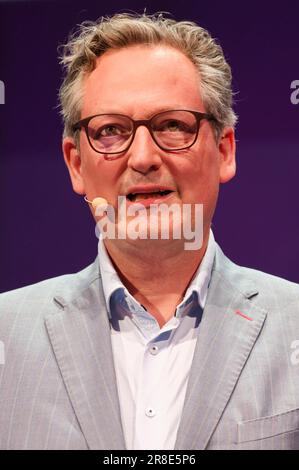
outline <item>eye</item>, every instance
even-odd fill
[[[191,126],[187,123],[177,119],[170,119],[163,121],[155,126],[154,130],[159,131],[157,132],[181,133],[185,133],[194,132],[194,126]]]
[[[162,126],[162,129],[165,130],[172,132],[177,131],[182,129],[182,123],[176,120],[168,120],[170,121],[166,121]]]
[[[96,131],[94,135],[94,139],[97,139],[103,137],[107,137],[120,135],[124,133],[124,132],[125,131],[118,126],[112,125],[108,125],[100,128]]]
[[[102,129],[101,135],[107,136],[112,135],[117,135],[121,133],[121,131],[118,127],[110,125]]]
[[[167,125],[168,130],[173,131],[177,131],[182,129],[183,127],[182,123],[181,123],[178,121],[177,121],[171,120],[173,121],[169,121]]]

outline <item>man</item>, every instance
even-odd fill
[[[236,117],[232,109],[231,72],[220,48],[205,30],[192,23],[175,21],[156,16],[116,15],[92,24],[82,25],[80,32],[66,46],[62,60],[66,68],[66,75],[60,94],[64,124],[63,153],[75,192],[85,197],[102,234],[99,238],[99,256],[92,265],[79,273],[60,277],[1,295],[0,308],[1,340],[5,347],[5,360],[0,369],[0,440],[2,449],[299,449],[299,392],[298,355],[299,331],[298,286],[278,278],[235,265],[226,258],[215,241],[210,229],[220,183],[228,182],[235,174],[235,149],[234,126]],[[190,228],[197,228],[198,206],[203,210],[201,247],[186,249],[186,235],[163,237],[162,213],[151,214],[152,206],[159,206],[190,207]],[[146,225],[145,236],[135,238],[129,229],[136,207],[141,211],[141,225]],[[127,223],[120,236],[103,236],[113,209],[116,216],[115,227]],[[188,218],[177,218],[174,212],[167,220],[169,232],[182,227]],[[158,226],[158,237],[147,236]],[[125,216],[118,202],[120,197],[125,207]]]

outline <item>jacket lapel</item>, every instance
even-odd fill
[[[73,284],[74,290],[68,297],[56,296],[57,313],[46,318],[46,325],[56,358],[70,399],[88,446],[91,449],[125,449],[120,413],[110,336],[110,328],[98,270],[98,264],[96,261],[92,267],[87,270],[87,279],[83,279],[82,273],[78,274],[79,282]]]
[[[248,280],[240,278],[240,269],[228,260],[218,247],[207,300],[199,330],[198,338],[190,373],[182,417],[178,431],[175,449],[205,449],[216,427],[227,404],[244,366],[262,328],[267,313],[257,306],[255,300],[258,293]],[[240,290],[236,290],[237,285]]]

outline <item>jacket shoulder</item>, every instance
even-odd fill
[[[41,307],[60,294],[67,298],[74,295],[74,293],[82,291],[95,279],[99,277],[99,272],[97,258],[93,263],[77,273],[67,274],[44,280],[37,283],[16,289],[6,292],[0,294],[0,318],[5,312],[13,310],[21,310],[28,306],[32,308],[36,307]]]
[[[257,293],[259,294],[259,302],[267,306],[277,304],[281,309],[284,305],[288,306],[292,303],[297,304],[299,311],[299,284],[268,273],[247,267],[237,265],[224,255],[221,249],[217,245],[217,254],[214,268],[225,281],[249,298]]]

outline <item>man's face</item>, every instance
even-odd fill
[[[196,142],[192,147],[176,152],[168,152],[160,149],[153,141],[148,130],[143,126],[138,127],[134,140],[130,148],[116,159],[110,160],[95,152],[90,146],[83,130],[80,134],[80,152],[75,147],[72,139],[66,138],[63,144],[65,159],[69,169],[74,189],[78,194],[86,194],[89,200],[99,196],[107,199],[108,203],[116,207],[118,196],[127,194],[130,188],[153,184],[171,188],[172,192],[163,202],[169,204],[176,203],[180,204],[193,203],[204,204],[204,234],[208,231],[216,203],[220,182],[226,182],[235,175],[235,150],[233,129],[228,128],[224,130],[222,139],[217,144],[210,122],[203,120],[200,125],[200,131]],[[200,93],[200,79],[193,63],[181,51],[165,46],[151,46],[139,45],[117,50],[110,50],[97,59],[96,67],[85,79],[81,118],[102,113],[114,113],[126,115],[136,120],[147,119],[161,111],[175,109],[186,109],[206,112]]]

